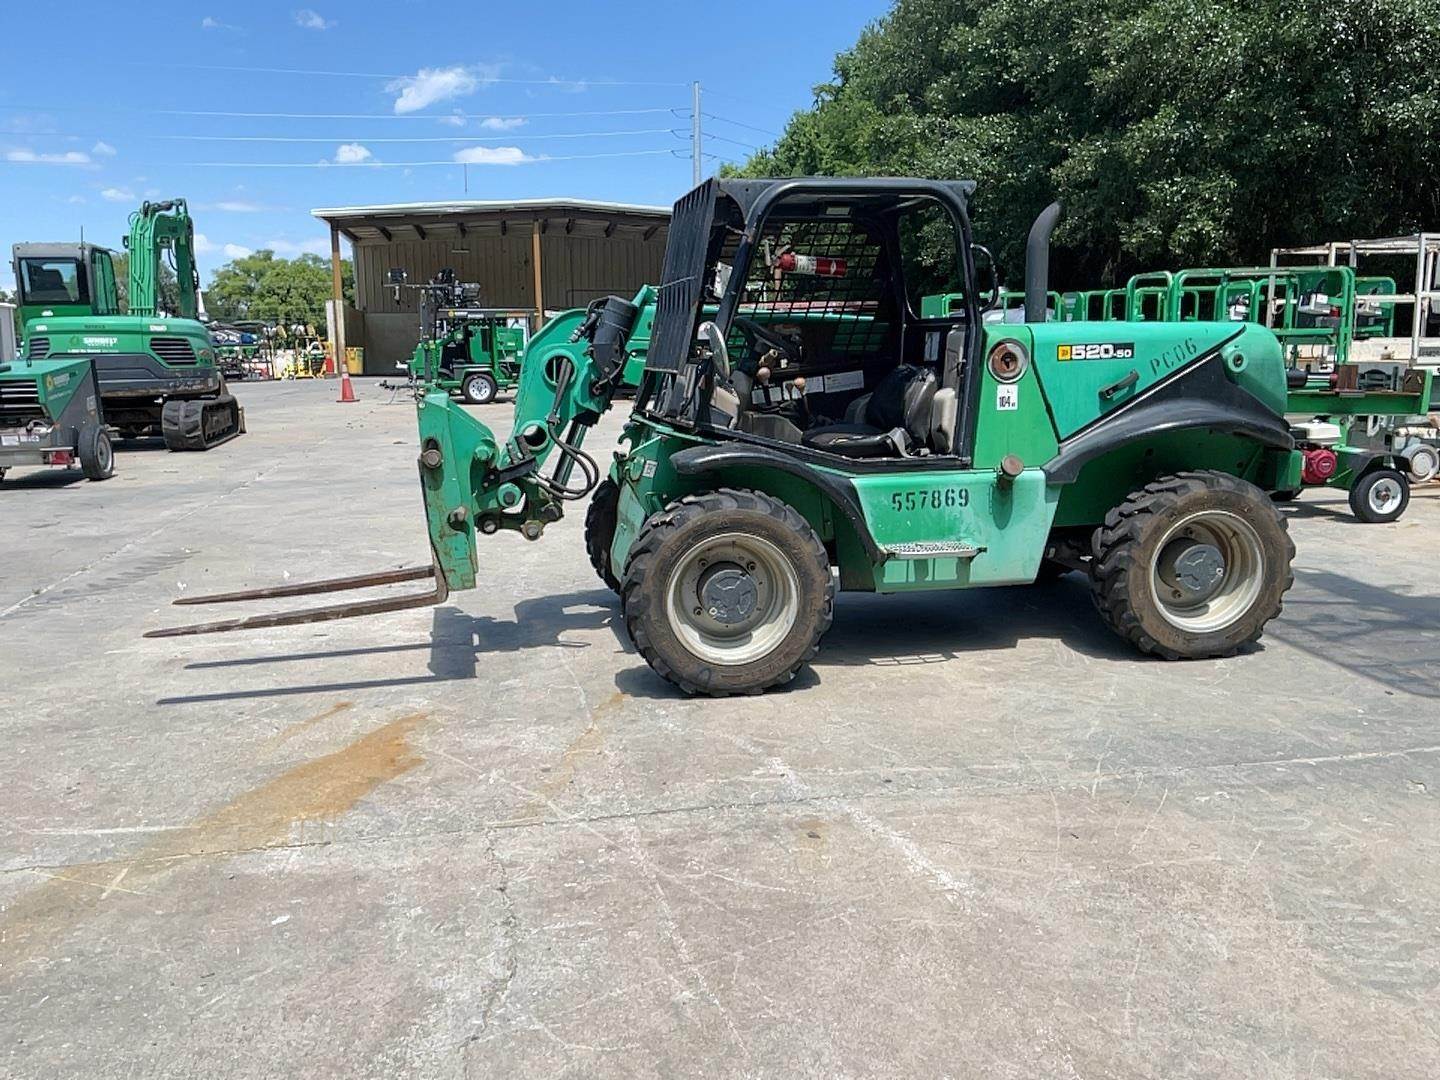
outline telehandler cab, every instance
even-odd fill
[[[1030,230],[1024,324],[986,324],[976,273],[967,208],[974,184],[913,179],[709,180],[675,204],[659,288],[594,303],[570,342],[535,342],[525,355],[511,437],[504,443],[436,386],[427,364],[417,391],[421,478],[434,564],[351,579],[177,601],[195,603],[319,592],[434,576],[433,592],[164,630],[154,636],[285,625],[434,603],[477,582],[480,537],[511,530],[536,540],[569,502],[590,495],[585,544],[599,576],[620,594],[626,630],[650,666],[685,692],[752,693],[785,683],[815,654],[833,618],[835,590],[894,592],[1022,584],[1073,570],[1087,572],[1101,619],[1140,650],[1166,659],[1227,656],[1259,637],[1292,581],[1293,544],[1266,491],[1298,486],[1301,462],[1284,419],[1286,375],[1275,335],[1251,323],[1044,323],[1049,241],[1060,207],[1049,207]],[[582,448],[584,435],[607,410],[639,325],[646,324],[644,377],[608,477]],[[953,291],[965,299],[940,317],[920,313],[922,295]]]

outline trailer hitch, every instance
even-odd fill
[[[176,599],[174,605],[216,604],[340,592],[432,578],[436,583],[430,591],[285,612],[278,612],[147,631],[143,636],[147,638],[163,638],[295,625],[392,612],[444,603],[450,593],[445,576],[433,563],[428,566],[417,566],[310,582]]]

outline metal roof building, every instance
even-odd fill
[[[340,334],[344,347],[363,347],[366,374],[391,374],[411,353],[418,338],[418,295],[403,289],[398,303],[386,281],[391,268],[405,269],[410,284],[424,283],[445,267],[454,269],[459,280],[481,284],[483,305],[534,311],[536,326],[549,313],[580,306],[608,293],[627,294],[659,279],[670,213],[669,208],[566,198],[541,198],[501,201],[469,200],[315,209],[311,214],[330,225],[334,296],[339,297],[340,236],[350,240],[354,254],[355,308],[347,308]]]

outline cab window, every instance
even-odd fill
[[[21,278],[19,283],[24,300],[31,303],[84,303],[88,302],[78,264],[75,259],[48,259],[33,258],[21,260]]]

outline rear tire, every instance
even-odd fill
[[[98,481],[110,478],[114,472],[114,462],[113,447],[108,433],[104,427],[97,426],[87,432],[82,430],[79,442],[78,453],[83,474],[89,480]]]
[[[478,405],[487,404],[493,401],[497,395],[498,389],[497,383],[490,375],[483,373],[473,373],[466,377],[462,384],[462,394],[467,402]]]
[[[790,681],[801,667],[817,654],[820,639],[832,623],[835,586],[824,547],[809,524],[793,508],[767,495],[749,491],[724,489],[680,498],[649,519],[634,542],[623,576],[622,597],[626,628],[638,651],[656,672],[685,692],[710,694],[755,693]]]
[[[1109,513],[1092,538],[1091,584],[1093,601],[1107,625],[1141,651],[1166,659],[1225,657],[1259,638],[1266,624],[1281,613],[1283,596],[1293,583],[1291,563],[1295,552],[1284,519],[1265,493],[1253,485],[1222,472],[1195,471],[1162,478],[1137,491]]]
[[[585,544],[590,563],[606,586],[618,594],[622,586],[611,568],[610,552],[613,542],[617,522],[619,487],[613,480],[606,478],[596,487],[587,510],[584,529]]]
[[[1399,519],[1407,509],[1410,496],[1410,486],[1407,477],[1397,470],[1389,468],[1376,468],[1365,473],[1357,481],[1349,494],[1349,504],[1356,518],[1365,523],[1388,523]]]

